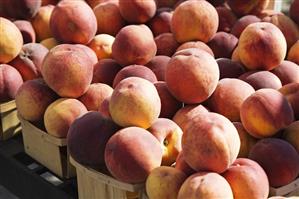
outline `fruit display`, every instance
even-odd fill
[[[110,176],[123,183],[136,184],[143,183],[148,199],[191,199],[195,198],[214,199],[244,198],[265,199],[271,196],[271,189],[285,186],[299,178],[299,110],[299,0],[294,0],[286,14],[269,9],[270,0],[249,0],[245,2],[238,0],[59,0],[19,0],[21,4],[0,0],[0,103],[15,99],[19,115],[25,120],[37,126],[55,138],[66,140],[69,154],[79,164]]]

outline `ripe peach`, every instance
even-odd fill
[[[161,107],[161,103],[160,98],[156,89],[154,85],[149,81],[139,77],[130,77],[123,80],[117,85],[112,94],[109,104],[109,109],[112,119],[119,125],[123,127],[132,126],[138,126],[147,129],[158,117],[160,113]]]
[[[203,42],[199,41],[189,41],[191,42],[186,42],[182,44],[177,48],[176,52],[186,49],[193,48],[195,48],[206,51],[207,52],[212,56],[214,57],[214,54],[212,50],[208,45]]]
[[[142,65],[130,65],[121,69],[116,75],[113,82],[113,88],[115,88],[120,81],[129,77],[139,77],[147,80],[153,83],[157,81],[157,79],[153,71],[146,67]]]
[[[220,80],[215,91],[214,91],[212,95],[208,100],[209,108],[211,111],[219,113],[226,117],[233,122],[240,121],[240,109],[242,104],[249,96],[255,92],[254,88],[249,84],[241,80],[233,78],[225,78]]]
[[[298,13],[299,7],[299,2],[298,0],[294,0],[291,4],[289,11],[290,18],[291,17],[294,21],[295,23],[299,24],[299,17],[297,13]]]
[[[185,160],[190,167],[197,171],[211,171],[221,173],[228,169],[230,165],[234,162],[238,155],[240,147],[240,139],[237,131],[233,124],[225,117],[221,115],[216,113],[209,112],[204,114],[200,114],[190,120],[183,135],[182,140],[182,147]]]
[[[217,12],[219,17],[219,26],[217,32],[222,31],[230,33],[232,28],[233,27],[237,20],[237,18],[233,12],[228,8],[223,6],[218,6],[220,7],[216,7]]]
[[[77,99],[80,101],[84,104],[88,111],[97,111],[101,105],[105,98],[109,97],[112,95],[113,89],[109,86],[105,84],[101,83],[93,83],[95,84],[91,84],[86,92],[79,98]]]
[[[104,117],[98,112],[91,111],[76,119],[71,125],[68,132],[67,139],[67,144],[70,155],[78,162],[84,165],[91,167],[95,169],[101,169],[105,163],[104,157],[105,147],[110,137],[118,131],[119,127],[111,120]]]
[[[156,6],[156,2],[153,0],[142,1],[136,0],[126,1],[128,0],[119,0],[119,6],[120,12],[123,18],[130,23],[140,24],[144,23],[148,21],[155,15],[157,7]]]
[[[29,19],[33,17],[37,14],[39,8],[40,8],[42,1],[43,0],[9,0],[11,1],[6,1],[7,3],[4,1],[1,2],[2,5],[8,14],[9,17],[17,19]]]
[[[245,16],[244,16],[239,19],[238,20],[233,26],[231,30],[231,33],[237,37],[238,38],[239,38],[244,29],[249,25],[253,23],[260,22],[261,22],[261,19],[254,15],[247,15]]]
[[[18,56],[13,60],[9,63],[18,70],[22,76],[23,80],[25,81],[30,80],[41,77],[41,69],[43,61],[49,51],[47,48],[42,45],[38,43],[30,43],[23,45],[22,49]]]
[[[86,44],[90,42],[95,35],[97,30],[97,23],[96,18],[92,10],[88,5],[88,4],[83,1],[74,1],[62,0],[57,4],[52,12],[50,20],[50,29],[55,39],[64,43],[75,43]]]
[[[38,42],[51,37],[52,37],[52,34],[50,28],[50,18],[55,6],[53,5],[46,5],[48,6],[43,6],[39,8],[38,12],[35,16],[31,21],[31,22],[36,32]]]
[[[167,87],[166,83],[162,81],[157,81],[159,82],[155,82],[154,84],[158,92],[161,102],[161,111],[159,117],[166,118],[172,118],[179,109],[183,106],[182,102],[179,101],[172,96]]]
[[[76,98],[84,94],[87,90],[92,80],[93,73],[93,69],[94,61],[88,51],[89,49],[92,53],[94,52],[86,47],[86,49],[79,45],[61,44],[51,49],[45,58],[41,69],[42,75],[44,79],[49,86],[53,90],[62,97],[69,97]]]
[[[0,64],[3,63],[7,63],[14,59],[19,53],[20,52],[23,45],[23,38],[20,30],[16,27],[17,26],[7,19],[2,17],[0,17],[0,25],[1,23],[0,36],[1,40],[0,47]]]
[[[112,45],[114,41],[115,38],[113,36],[106,34],[99,34],[94,37],[88,45],[96,54],[98,59],[101,60],[99,59],[111,58],[112,56]]]
[[[144,66],[146,66],[152,70],[155,74],[157,78],[158,81],[164,81],[165,79],[165,73],[166,67],[171,57],[160,55],[152,58],[150,62],[149,62]]]
[[[299,121],[296,121],[292,123],[283,130],[282,138],[292,145],[296,150],[299,155],[299,141],[298,137],[299,133]]]
[[[93,10],[97,19],[97,33],[102,34],[108,34],[114,36],[120,31],[120,29],[124,27],[126,23],[122,16],[121,16],[118,3],[109,1],[107,2],[101,3],[94,7]]]
[[[172,17],[171,24],[171,29],[177,41],[181,43],[194,40],[198,40],[202,41],[206,43],[213,37],[216,32],[218,28],[219,23],[218,16],[216,9],[212,5],[206,1],[187,1],[180,4],[175,10]]]
[[[25,120],[33,122],[43,120],[43,117],[46,110],[48,106],[58,98],[57,94],[47,86],[45,82],[41,79],[36,79],[34,80],[30,80],[24,83],[19,89],[16,95],[16,104],[18,111],[18,112]]]
[[[299,66],[293,62],[285,60],[280,64],[280,65],[273,70],[271,72],[275,74],[280,80],[283,86],[284,85],[291,83],[299,83]]]
[[[297,152],[293,146],[287,142],[281,139],[275,138],[266,138],[257,142],[251,150],[249,156],[249,158],[257,162],[265,171],[267,175],[269,180],[270,186],[274,187],[278,187],[286,185],[296,179],[299,173],[299,156]]]
[[[241,107],[240,112],[241,120],[244,127],[251,135],[257,138],[262,138],[269,137],[275,135],[278,131],[292,123],[294,119],[294,113],[292,108],[285,97],[278,91],[273,89],[265,88],[267,89],[260,89],[253,94],[244,101]]]
[[[184,156],[182,150],[178,155],[176,160],[175,167],[177,169],[183,172],[188,176],[192,175],[193,174],[197,172],[191,168],[186,162],[184,159]]]
[[[222,175],[228,182],[233,191],[234,199],[242,199],[248,196],[253,199],[267,199],[269,194],[269,183],[268,178],[265,172],[261,166],[256,162],[246,158],[238,158]]]
[[[251,0],[244,2],[231,0],[227,0],[227,3],[228,5],[236,15],[241,16],[247,15],[250,14],[259,14],[262,10],[266,9],[270,1],[271,0],[265,0],[261,1],[257,0]]]
[[[174,37],[175,36],[171,33],[163,33],[154,38],[157,47],[157,51],[156,55],[159,55],[172,56],[175,52],[179,45]]]
[[[20,31],[22,35],[24,44],[29,43],[35,43],[36,39],[36,35],[35,31],[32,26],[32,25],[29,21],[25,20],[17,20],[13,22]]]
[[[256,90],[263,88],[270,88],[278,90],[279,89],[282,87],[282,84],[280,80],[275,74],[268,71],[250,71],[241,75],[239,78],[240,79],[248,83]]]
[[[0,102],[7,102],[7,101],[15,99],[16,94],[18,90],[23,83],[23,82],[22,78],[20,74],[16,69],[9,65],[5,64],[0,64]]]
[[[176,199],[187,199],[185,198],[192,199],[202,198],[209,199],[214,199],[218,198],[233,199],[233,193],[231,188],[228,182],[220,175],[216,173],[212,172],[198,172],[188,177],[185,181],[181,187],[179,191],[178,198]]]
[[[233,51],[237,45],[238,41],[238,38],[237,38],[233,35],[229,33],[223,32],[217,32],[208,43],[208,45],[212,50],[215,57],[216,58],[230,58],[232,55]]]
[[[147,63],[155,56],[157,49],[152,32],[147,26],[143,25],[128,25],[120,30],[116,36],[114,42],[112,46],[112,55],[115,60],[120,64],[124,66],[132,64],[138,64],[143,65]]]
[[[56,39],[55,39],[51,37],[52,38],[48,38],[46,39],[41,41],[40,44],[41,44],[47,48],[49,50],[50,50],[54,47],[60,44],[59,43]]]
[[[224,58],[220,58],[216,60],[219,67],[220,75],[220,79],[227,78],[237,78],[246,72],[243,66],[240,62],[234,61],[230,60],[232,59]]]
[[[187,177],[186,174],[179,170],[171,167],[161,166],[162,167],[158,167],[151,171],[146,181],[146,192],[149,199],[165,198],[177,198],[178,193],[180,188],[184,181]]]
[[[62,138],[66,138],[68,133],[69,128],[75,119],[84,114],[88,112],[85,106],[79,101],[75,99],[67,98],[60,98],[49,105],[46,110],[44,116],[44,124],[46,129],[49,134],[55,137]]]
[[[140,183],[144,182],[152,170],[160,166],[162,159],[162,150],[159,141],[150,133],[146,130],[138,127],[128,127],[122,129],[117,132],[111,137],[106,145],[105,152],[105,162],[108,169],[113,176],[117,179],[123,182],[130,183]]]
[[[240,58],[242,62],[248,69],[253,70],[259,70],[257,69],[266,70],[271,70],[278,66],[284,59],[286,55],[287,47],[286,41],[282,33],[279,28],[272,24],[267,22],[257,22],[246,27],[240,36],[238,48]]]
[[[299,118],[299,108],[298,104],[299,96],[299,83],[290,83],[285,85],[279,89],[279,92],[283,94],[286,98],[290,104],[294,112],[295,119],[298,120]]]
[[[289,49],[287,57],[287,60],[291,61],[297,64],[299,64],[299,55],[298,51],[299,47],[299,41],[298,41]]]
[[[214,58],[208,53],[202,50],[194,49],[191,51],[189,49],[178,51],[171,59],[166,67],[165,76],[165,80],[170,91],[174,97],[181,101],[185,103],[200,103],[206,100],[213,93],[216,88],[219,78],[219,70],[218,65]],[[179,85],[178,82],[183,82]]]
[[[161,8],[159,9],[158,9],[155,16],[148,22],[149,26],[149,27],[152,31],[155,37],[163,33],[171,33],[170,26],[172,14],[172,9],[170,8]]]
[[[177,111],[173,118],[173,121],[177,123],[181,128],[185,133],[186,129],[188,122],[192,120],[192,118],[200,114],[208,113],[209,112],[204,106],[199,104],[200,105],[186,105]]]
[[[112,87],[113,83],[113,81],[116,75],[122,68],[115,60],[111,59],[101,59],[103,60],[99,60],[99,61],[95,66],[94,64],[93,78],[92,82],[95,83],[104,83]]]

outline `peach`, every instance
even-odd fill
[[[216,10],[218,14],[219,18],[219,26],[217,32],[222,31],[227,32],[229,33],[234,25],[238,19],[237,18],[232,11],[228,8],[223,6],[218,6],[220,7],[216,7]]]
[[[91,8],[94,8],[98,5],[103,4],[109,2],[110,4],[110,2],[114,3],[118,3],[118,0],[85,0]]]
[[[266,88],[264,89],[260,89],[253,94],[244,101],[241,107],[240,112],[241,120],[244,127],[248,133],[257,138],[262,138],[269,137],[275,135],[278,131],[292,123],[294,119],[294,114],[291,106],[288,102],[286,98],[278,91],[273,89]]]
[[[245,198],[249,196],[253,199],[267,199],[269,194],[269,182],[266,173],[260,165],[254,161],[246,158],[238,158],[222,175],[228,182],[233,191],[234,199],[241,199]]]
[[[85,45],[80,44],[76,44],[75,46],[82,49],[84,53],[88,56],[90,61],[91,61],[93,66],[98,62],[97,56],[93,50],[89,47]],[[63,46],[62,49],[64,48]]]
[[[157,46],[157,51],[156,55],[159,55],[172,56],[178,47],[179,45],[174,37],[175,36],[171,33],[163,33],[159,35],[154,39]]]
[[[233,51],[237,45],[238,41],[238,38],[237,38],[233,35],[229,33],[223,32],[217,32],[208,43],[208,46],[212,49],[213,53],[215,56],[215,58],[230,58],[232,55]]]
[[[175,167],[177,169],[183,172],[188,176],[192,175],[193,174],[197,172],[195,171],[188,165],[184,159],[184,156],[182,150],[178,155],[176,160]]]
[[[287,60],[291,61],[297,64],[299,64],[299,55],[298,51],[299,47],[299,41],[298,41],[289,49],[287,57]]]
[[[242,104],[249,96],[255,92],[254,88],[249,84],[241,80],[233,78],[225,78],[220,80],[215,91],[214,91],[212,95],[208,100],[209,106],[208,106],[210,110],[221,114],[222,115],[226,117],[233,122],[240,121],[240,109]]]
[[[296,121],[292,123],[283,130],[283,133],[282,138],[292,145],[296,150],[299,155],[299,141],[298,137],[299,133],[299,121]]]
[[[20,74],[16,69],[9,65],[5,64],[0,64],[0,102],[6,102],[15,99],[16,93],[23,83],[23,82],[22,78]]]
[[[113,84],[113,81],[116,75],[122,68],[115,60],[111,59],[101,59],[103,60],[99,60],[99,62],[95,65],[94,66],[92,83],[104,83],[110,86],[114,85]]]
[[[240,122],[233,122],[233,123],[237,130],[240,138],[241,143],[240,148],[239,155],[238,153],[238,158],[247,158],[251,149],[256,143],[259,140],[249,134],[245,129],[243,126],[244,125]]]
[[[239,54],[238,45],[234,50],[232,54],[231,60],[236,62],[240,62],[241,64],[241,60]]]
[[[104,117],[98,112],[91,111],[76,119],[71,125],[68,132],[67,137],[67,144],[70,155],[78,162],[84,165],[97,169],[101,169],[105,163],[104,157],[105,147],[110,137],[119,130],[119,127],[111,120]]]
[[[73,123],[75,119],[84,114],[88,112],[85,106],[79,101],[75,99],[67,98],[60,98],[49,105],[46,110],[44,116],[44,124],[46,129],[49,134],[55,137],[62,138],[66,138],[71,124]]]
[[[208,53],[202,50],[195,49],[191,51],[187,49],[186,50],[178,51],[170,60],[166,68],[165,75],[165,80],[170,91],[174,97],[181,101],[185,103],[200,103],[206,100],[213,93],[216,88],[219,78],[219,70],[218,65],[214,58]],[[182,82],[179,85],[178,82]]]
[[[117,179],[123,182],[130,183],[140,183],[144,182],[152,170],[160,166],[162,159],[162,150],[159,141],[150,133],[146,130],[138,127],[128,127],[118,131],[111,137],[106,145],[105,152],[105,162],[108,169],[113,176]]]
[[[43,0],[11,0],[6,3],[3,4],[4,8],[8,14],[11,18],[22,19],[29,19],[33,17],[37,14],[39,8],[40,8],[42,1]],[[1,4],[3,2],[2,0]]]
[[[157,81],[157,79],[153,71],[146,67],[142,65],[130,65],[121,69],[116,75],[113,82],[113,88],[115,88],[120,81],[126,78],[131,77],[139,77],[147,80],[153,83]]]
[[[194,40],[198,40],[202,41],[206,43],[213,37],[216,32],[218,28],[219,23],[218,16],[216,9],[209,3],[205,1],[187,1],[180,4],[174,11],[171,22],[171,29],[177,41],[181,43]]]
[[[219,173],[223,172],[234,162],[238,155],[240,147],[240,139],[237,131],[234,125],[225,117],[221,115],[216,113],[209,112],[204,114],[200,114],[190,120],[183,135],[182,140],[182,147],[185,160],[190,167],[197,171],[211,171]]]
[[[88,45],[96,54],[98,59],[112,58],[112,45],[114,41],[115,38],[113,36],[106,34],[99,34],[94,37]]]
[[[268,22],[269,22],[275,25],[281,30],[285,37],[287,44],[287,48],[289,49],[299,38],[299,30],[297,24],[294,23],[288,16],[279,14],[277,14],[267,17],[264,18],[263,21]]]
[[[207,52],[212,56],[214,57],[214,54],[212,50],[208,45],[203,42],[199,41],[189,41],[191,42],[186,42],[182,44],[177,48],[176,52],[187,49],[191,48],[195,48],[206,51]]]
[[[200,114],[204,114],[209,112],[207,108],[206,108],[202,105],[198,104],[200,105],[186,105],[177,111],[173,118],[173,121],[177,123],[183,131],[184,132],[185,132],[189,121],[191,121],[193,117],[194,117]]]
[[[232,59],[224,58],[220,58],[216,60],[219,67],[220,75],[220,79],[227,78],[237,78],[246,72],[243,66],[240,62],[234,61],[230,60]]]
[[[219,6],[223,6],[225,2],[225,0],[208,0],[208,2],[209,2],[215,7]]]
[[[282,87],[282,84],[280,80],[275,74],[268,71],[250,71],[241,75],[239,78],[240,79],[248,83],[256,90],[263,88],[270,88],[278,90],[279,89]]]
[[[56,46],[60,44],[59,43],[56,39],[51,37],[52,38],[48,38],[46,39],[41,41],[40,44],[41,44],[47,48],[49,50],[50,50]]]
[[[146,129],[151,126],[153,122],[157,119],[160,113],[161,109],[161,103],[160,98],[156,89],[154,85],[149,81],[139,77],[130,77],[123,80],[117,85],[112,94],[109,104],[109,109],[112,119],[119,125],[123,127],[132,126],[136,126],[141,127]]]
[[[264,19],[266,17],[270,17],[274,15],[283,15],[285,14],[281,12],[276,10],[273,10],[269,8],[270,9],[266,8],[268,9],[264,9],[261,13],[257,14],[257,17],[261,19]]]
[[[178,193],[180,188],[184,181],[187,177],[186,174],[181,171],[171,167],[161,166],[162,167],[158,167],[151,171],[146,181],[146,192],[149,199],[165,198],[177,198]]]
[[[50,28],[50,18],[55,6],[53,5],[46,5],[48,6],[44,6],[40,7],[37,13],[33,19],[31,19],[31,22],[36,32],[38,42],[39,41],[41,41],[45,39],[53,37]]]
[[[119,0],[119,9],[122,16],[127,22],[132,23],[136,23],[141,24],[146,22],[150,20],[155,14],[157,9],[155,0],[149,0],[145,1],[133,0],[128,1],[126,0]]]
[[[228,5],[236,15],[241,16],[247,15],[250,14],[259,14],[262,10],[266,9],[270,1],[271,0],[265,0],[261,1],[257,0],[250,0],[245,2],[241,1],[227,0],[227,3]]]
[[[148,23],[149,27],[152,31],[155,37],[163,33],[171,33],[170,26],[172,14],[172,9],[170,8],[161,8],[157,10],[156,14]]]
[[[36,79],[34,80],[30,80],[24,83],[19,89],[16,95],[16,104],[18,111],[18,112],[22,118],[28,121],[32,122],[39,121],[43,120],[43,117],[46,110],[48,106],[58,98],[58,97],[55,92],[48,87],[42,79]]]
[[[155,82],[154,84],[158,92],[161,102],[161,111],[159,117],[166,118],[172,118],[179,109],[183,106],[182,102],[179,101],[174,98],[169,91],[165,82],[161,81],[157,81],[159,82]]]
[[[155,74],[158,81],[164,81],[165,79],[165,73],[166,67],[171,57],[160,55],[152,58],[150,62],[148,62],[145,66],[151,69]]]
[[[24,44],[29,43],[35,43],[36,39],[36,35],[35,30],[34,30],[32,25],[29,21],[25,20],[17,20],[13,22],[20,31],[22,35]]]
[[[90,42],[95,35],[97,30],[97,23],[96,18],[91,8],[83,1],[74,1],[62,0],[57,4],[52,12],[50,19],[50,29],[55,39],[64,43],[75,43],[86,44]]]
[[[30,80],[41,77],[41,69],[43,61],[49,51],[47,48],[42,45],[38,43],[30,43],[23,45],[22,49],[18,56],[13,60],[9,63],[18,70],[22,76],[23,80],[25,81]]]
[[[222,198],[225,199],[233,199],[233,193],[231,188],[228,182],[220,175],[216,173],[212,172],[198,172],[188,177],[185,181],[181,187],[179,191],[178,198],[176,199],[186,199],[184,198],[193,199],[201,198],[210,199]]]
[[[292,19],[292,21],[293,19],[295,23],[299,24],[299,17],[297,13],[298,13],[299,7],[299,2],[298,0],[294,0],[291,4],[289,11],[289,14]]]
[[[163,118],[158,118],[147,130],[153,135],[157,138],[160,143],[163,152],[162,161],[161,165],[166,166],[170,166],[175,162],[178,155],[181,151],[182,150],[181,141],[183,133],[181,129],[176,123],[169,119]]]
[[[168,8],[172,8],[176,7],[178,3],[179,3],[183,0],[156,0],[157,7],[159,8],[163,8],[167,7]]]
[[[101,83],[93,83],[95,84],[91,84],[86,92],[79,98],[77,99],[80,101],[84,104],[88,111],[97,111],[101,105],[105,98],[109,97],[112,95],[113,89],[109,86],[105,84]]]
[[[88,49],[84,49],[82,46],[76,45],[66,44],[62,44],[57,46],[50,50],[44,60],[41,71],[44,79],[51,89],[53,89],[56,93],[62,97],[69,97],[76,98],[84,94],[87,90],[92,80],[94,60],[92,60],[90,54],[88,54]],[[92,50],[89,51],[93,52]]]
[[[93,10],[97,19],[97,33],[102,34],[108,34],[114,36],[120,31],[120,29],[124,27],[126,23],[122,16],[121,16],[118,3],[113,2],[109,1],[110,2],[101,3],[94,7]]]
[[[17,56],[21,50],[23,45],[23,38],[21,33],[17,26],[7,19],[2,17],[0,17],[0,25],[1,23],[0,36],[1,40],[0,47],[0,64],[3,63],[7,63],[14,59]]]
[[[287,142],[281,139],[275,138],[266,138],[257,142],[254,147],[250,150],[249,158],[257,162],[265,171],[268,177],[270,186],[274,187],[278,187],[286,185],[296,179],[299,173],[299,156],[297,152],[293,146]]]
[[[281,63],[284,59],[286,55],[287,47],[286,41],[283,34],[278,27],[270,23],[266,22],[257,22],[246,27],[240,36],[238,48],[240,58],[245,67],[251,70],[259,70],[257,69],[266,70],[272,70]]]
[[[238,39],[239,38],[244,29],[249,25],[253,23],[260,22],[261,22],[261,19],[254,15],[247,15],[245,16],[244,16],[239,19],[238,20],[233,26],[231,30],[231,34],[235,35]]]
[[[291,83],[286,85],[285,85],[279,89],[279,92],[283,94],[287,99],[291,106],[294,112],[295,119],[298,120],[299,118],[299,108],[298,104],[299,96],[299,83]]]
[[[120,64],[124,66],[132,64],[138,64],[143,65],[147,63],[155,56],[157,49],[152,32],[147,26],[143,25],[128,25],[120,30],[116,36],[114,42],[112,46],[112,55],[115,60]]]
[[[293,62],[285,60],[282,63],[273,70],[271,72],[275,74],[280,80],[283,86],[284,85],[291,83],[299,83],[299,66]]]

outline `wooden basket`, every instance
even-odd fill
[[[270,187],[270,196],[283,196],[288,197],[295,196],[299,196],[299,178],[297,178],[297,179],[290,183],[290,184],[277,188]]]
[[[19,116],[22,125],[23,137],[25,152],[27,154],[47,168],[51,171],[58,176],[62,178],[68,178],[75,177],[76,171],[74,167],[70,164],[69,157],[70,157],[68,153],[66,143],[67,143],[65,137],[64,139],[56,138],[41,130],[29,122],[25,120]]]
[[[74,159],[70,158],[71,163],[76,167],[79,199],[148,199],[144,191],[144,184],[130,184],[119,181],[112,177],[105,174],[99,172],[95,170],[84,166],[75,161]]]
[[[15,100],[13,100],[8,102],[0,104],[1,123],[0,124],[0,140],[6,140],[21,132],[21,125],[19,120],[17,116],[17,111],[16,107]]]

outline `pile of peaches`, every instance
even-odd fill
[[[110,175],[123,182],[130,183],[145,183],[146,192],[149,199],[193,199],[197,198],[214,199],[244,198],[259,199],[268,198],[270,187],[278,188],[286,185],[297,179],[299,172],[299,58],[299,0],[293,1],[287,14],[268,9],[271,0],[184,0],[0,0],[0,103],[15,100],[19,115],[54,137],[66,138],[70,154],[79,163]]]

